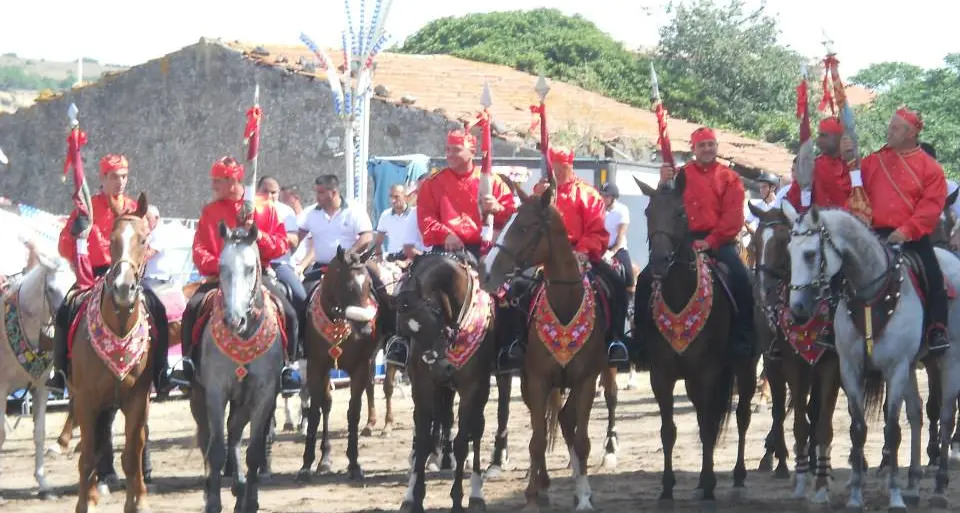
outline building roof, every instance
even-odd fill
[[[867,105],[873,102],[876,95],[873,91],[858,85],[849,85],[845,87],[845,94],[850,105],[854,107],[862,105]]]
[[[470,61],[446,55],[418,55],[383,53],[376,58],[374,86],[383,85],[389,90],[389,96],[380,100],[401,104],[404,97],[414,99],[413,108],[442,112],[449,119],[470,119],[478,112],[481,91],[485,82],[489,82],[494,104],[491,109],[494,119],[506,127],[508,133],[523,134],[529,129],[532,119],[529,107],[538,102],[534,87],[537,77],[506,66]],[[619,137],[645,139],[655,143],[657,139],[657,122],[653,111],[633,107],[584,89],[558,81],[551,81],[548,99],[548,123],[552,130],[573,125],[580,130],[588,130],[608,140]],[[789,174],[793,155],[784,147],[747,138],[731,132],[718,131],[719,157],[738,164],[783,175]],[[311,71],[309,64],[315,61],[311,52],[303,46],[273,46],[239,42],[224,44],[263,64],[284,68],[288,71],[324,77],[323,70]],[[689,148],[690,135],[699,125],[672,118],[668,126],[674,151]],[[342,51],[332,50],[327,52],[338,66],[343,63]]]

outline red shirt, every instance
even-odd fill
[[[832,207],[845,208],[852,190],[851,180],[846,162],[841,157],[833,157],[823,154],[815,159],[813,178],[811,204],[821,207]],[[801,203],[801,192],[799,184],[793,182],[785,197],[800,213],[810,207],[803,207]]]
[[[465,245],[477,245],[481,243],[481,234],[482,222],[479,211],[478,196],[480,169],[475,167],[471,173],[463,174],[445,168],[424,181],[419,188],[417,202],[417,215],[418,225],[425,246],[443,246],[446,237],[451,233],[456,234]],[[494,215],[494,227],[498,229],[503,227],[516,210],[513,193],[497,174],[493,174],[492,194],[504,209]]]
[[[223,220],[228,227],[233,228],[237,226],[237,216],[245,200],[217,200],[206,205],[201,214],[195,233],[193,244],[193,261],[200,274],[204,276],[217,276],[219,272],[219,258],[223,245],[223,241],[219,233],[219,222]],[[262,266],[273,260],[285,254],[289,249],[286,231],[272,204],[259,197],[255,197],[254,222],[260,232],[257,241]]]
[[[866,157],[861,161],[861,176],[865,192],[873,208],[872,223],[874,228],[890,228],[899,230],[909,240],[916,240],[931,233],[939,221],[945,202],[947,188],[943,170],[937,161],[919,148],[901,154],[887,146]]]
[[[110,252],[110,238],[115,220],[117,216],[111,207],[107,195],[101,192],[91,197],[92,218],[91,223],[92,227],[88,236],[87,241],[90,264],[93,268],[108,266],[112,263]],[[74,208],[60,234],[58,246],[59,254],[73,265],[76,261],[76,239],[71,233],[71,228],[79,212]],[[136,201],[128,196],[122,195],[120,203],[122,204],[119,214],[123,215],[135,212],[138,206]]]
[[[556,207],[560,212],[568,235],[568,239],[575,251],[587,254],[591,261],[597,261],[601,259],[609,241],[609,236],[604,224],[606,212],[605,205],[602,198],[595,188],[576,176],[574,179],[559,185],[557,191]],[[541,181],[535,188],[535,192],[541,192],[545,185]]]
[[[718,162],[714,162],[704,167],[695,162],[689,162],[682,169],[685,175],[684,203],[687,215],[689,228],[691,232],[709,232],[705,240],[713,250],[731,242],[736,238],[743,226],[745,218],[744,211],[745,191],[739,175],[734,171]]]

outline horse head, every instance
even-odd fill
[[[790,223],[780,208],[773,208],[767,211],[761,210],[749,202],[748,206],[751,213],[760,220],[750,242],[755,256],[754,266],[759,302],[765,308],[771,306],[779,301],[779,290],[789,280],[790,264],[788,246],[790,239]]]
[[[447,328],[456,325],[456,312],[450,296],[442,283],[451,286],[452,279],[444,272],[440,272],[445,267],[438,261],[436,265],[428,266],[420,265],[413,268],[410,276],[403,284],[393,300],[397,315],[399,334],[413,341],[411,348],[416,347],[419,352],[418,356],[442,381],[451,378],[455,369],[446,358],[446,351],[449,338]],[[425,254],[417,259],[436,258],[443,258],[451,268],[457,265],[439,255]]]
[[[685,178],[682,174],[677,177],[674,185],[663,183],[656,190],[634,176],[634,179],[642,191],[650,200],[645,212],[647,219],[648,241],[650,253],[649,266],[654,280],[661,280],[665,278],[673,265],[680,259],[692,263],[695,259],[683,197]]]
[[[44,323],[54,316],[76,279],[68,261],[56,255],[51,255],[34,247],[33,251],[39,263],[26,272],[18,290],[19,296],[20,313],[25,317],[36,318],[38,322]]]
[[[323,278],[322,292],[328,301],[327,306],[333,311],[351,321],[363,323],[368,323],[374,320],[377,312],[377,307],[369,302],[372,295],[372,283],[369,272],[368,263],[374,253],[375,246],[372,242],[360,251],[346,250],[338,246],[336,257],[331,261]]]
[[[517,211],[502,230],[494,246],[483,259],[483,289],[494,294],[514,274],[527,268],[545,264],[553,259],[555,251],[567,243],[567,234],[560,213],[555,206],[557,184],[552,179],[543,192],[535,195],[528,195],[516,188],[521,204]]]
[[[824,214],[815,204],[806,214],[799,214],[789,201],[782,201],[783,213],[793,226],[788,245],[791,273],[789,306],[794,319],[799,322],[804,322],[812,316],[816,305],[830,285],[830,279],[840,271],[843,264],[843,254],[832,237],[824,220]]]
[[[114,306],[126,309],[132,309],[140,291],[142,275],[147,259],[147,239],[150,232],[145,216],[148,208],[147,196],[141,192],[138,202],[138,207],[135,212],[116,217],[110,237],[110,251],[112,263],[104,279],[105,291],[111,295]]]
[[[229,228],[222,220],[219,224],[219,233],[224,242],[219,261],[219,285],[223,296],[224,322],[234,333],[240,334],[253,324],[247,320],[256,305],[257,298],[263,296],[257,293],[260,289],[260,257],[256,242],[258,235],[258,228],[254,225],[247,229],[241,226],[233,229]]]

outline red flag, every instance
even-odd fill
[[[799,137],[801,145],[811,138],[811,127],[808,108],[809,98],[807,81],[804,77],[797,89],[797,108],[796,115],[800,122],[800,130]]]
[[[540,141],[541,151],[544,156],[546,164],[546,168],[548,175],[552,177],[553,173],[553,169],[549,157],[549,133],[548,129],[545,102],[542,102],[538,105],[534,105],[530,106],[530,111],[535,117],[531,124],[531,131],[539,122],[540,130]]]
[[[260,128],[263,114],[262,109],[258,106],[253,106],[246,112],[247,120],[244,135],[244,140],[248,147],[247,160],[251,161],[255,159],[258,153],[260,137]]]
[[[74,205],[80,214],[89,217],[90,214],[81,194],[85,179],[82,160],[81,149],[87,142],[87,135],[77,127],[70,131],[67,140],[68,148],[64,166],[64,177],[71,168],[73,169],[74,191],[72,198]],[[74,253],[75,259],[73,263],[78,287],[83,291],[93,286],[95,279],[86,246],[87,237],[77,239],[77,249]]]
[[[668,113],[660,100],[655,104],[655,112],[658,124],[658,143],[661,149],[661,154],[664,162],[673,166],[675,165],[670,141],[667,129],[667,117]]]

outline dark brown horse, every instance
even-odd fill
[[[649,308],[637,308],[635,314],[635,337],[642,337],[649,356],[651,385],[660,410],[664,463],[662,500],[673,501],[673,489],[676,482],[672,464],[673,451],[677,434],[674,422],[674,389],[677,381],[683,378],[688,396],[697,413],[703,457],[697,493],[705,500],[713,500],[717,480],[714,470],[714,450],[728,419],[735,382],[738,389],[737,421],[739,434],[738,455],[733,474],[735,493],[742,494],[745,490],[746,469],[744,459],[746,434],[752,412],[750,404],[755,390],[757,359],[736,365],[731,361],[730,338],[734,304],[715,276],[706,256],[693,250],[683,198],[685,180],[682,174],[676,180],[676,186],[663,185],[656,190],[637,179],[638,186],[651,199],[646,211],[650,251],[649,278],[641,276],[635,305],[644,304],[650,291]]]
[[[788,247],[791,225],[779,208],[762,211],[750,204],[749,209],[759,220],[751,245],[756,258],[754,267],[757,304],[763,315],[756,315],[758,334],[766,334],[762,340],[772,342],[770,349],[780,354],[776,360],[768,360],[768,377],[771,385],[773,423],[768,441],[768,458],[771,450],[779,460],[776,475],[781,478],[789,477],[785,462],[787,455],[783,427],[786,411],[786,392],[784,384],[789,385],[794,422],[796,469],[795,498],[805,498],[809,472],[814,462],[815,492],[813,502],[823,504],[829,500],[830,447],[833,439],[833,416],[841,386],[838,356],[815,342],[821,337],[828,336],[831,320],[829,298],[824,299],[816,316],[801,325],[793,324],[787,303],[787,295],[790,277],[790,263]],[[818,411],[808,413],[808,396],[812,394],[818,394],[809,404]]]
[[[549,479],[545,458],[547,447],[553,445],[558,423],[569,452],[575,485],[574,503],[577,510],[593,509],[592,491],[587,476],[587,466],[590,450],[588,427],[599,375],[609,367],[606,352],[607,318],[596,293],[596,285],[586,277],[573,251],[561,216],[555,205],[557,184],[553,180],[542,194],[529,197],[518,190],[522,203],[514,218],[502,231],[495,247],[485,258],[484,289],[497,292],[511,276],[531,267],[543,266],[544,285],[534,293],[533,319],[529,326],[527,350],[521,374],[522,395],[531,415],[530,467],[526,492],[527,511],[535,511],[548,502]],[[570,392],[564,404],[562,392],[568,388]]]
[[[489,397],[491,376],[494,364],[496,323],[494,298],[481,288],[477,271],[465,260],[443,253],[427,253],[417,257],[394,301],[397,312],[397,332],[411,341],[410,357],[407,369],[411,382],[414,407],[415,453],[410,480],[401,510],[416,513],[422,513],[425,494],[425,471],[428,457],[434,450],[436,421],[449,415],[455,392],[460,396],[458,429],[453,448],[456,465],[451,493],[454,511],[463,511],[463,480],[469,445],[473,442],[473,461],[468,505],[472,509],[484,510],[483,475],[480,464],[480,446],[485,424],[484,409]]]
[[[73,413],[81,432],[77,513],[84,513],[99,502],[96,474],[97,455],[104,441],[99,439],[97,425],[112,408],[119,408],[124,414],[126,439],[122,461],[122,466],[127,479],[124,513],[148,511],[142,462],[152,376],[151,330],[140,283],[146,258],[145,243],[149,230],[144,216],[148,206],[146,196],[141,193],[136,213],[116,218],[110,239],[111,267],[103,279],[94,286],[77,321],[72,342],[70,365],[70,389],[74,397]]]
[[[316,451],[316,435],[322,411],[323,428],[321,442],[321,458],[316,472],[327,473],[332,470],[329,436],[329,419],[332,406],[330,383],[330,370],[344,369],[350,376],[350,398],[347,415],[348,427],[347,453],[349,479],[362,481],[364,474],[358,461],[359,427],[362,400],[370,379],[372,362],[379,345],[376,338],[383,319],[391,315],[389,305],[379,303],[374,291],[371,276],[376,270],[370,260],[374,249],[372,245],[361,252],[338,250],[316,288],[310,293],[307,303],[307,329],[305,339],[309,394],[311,398],[302,467],[298,475],[299,480],[308,480]]]

